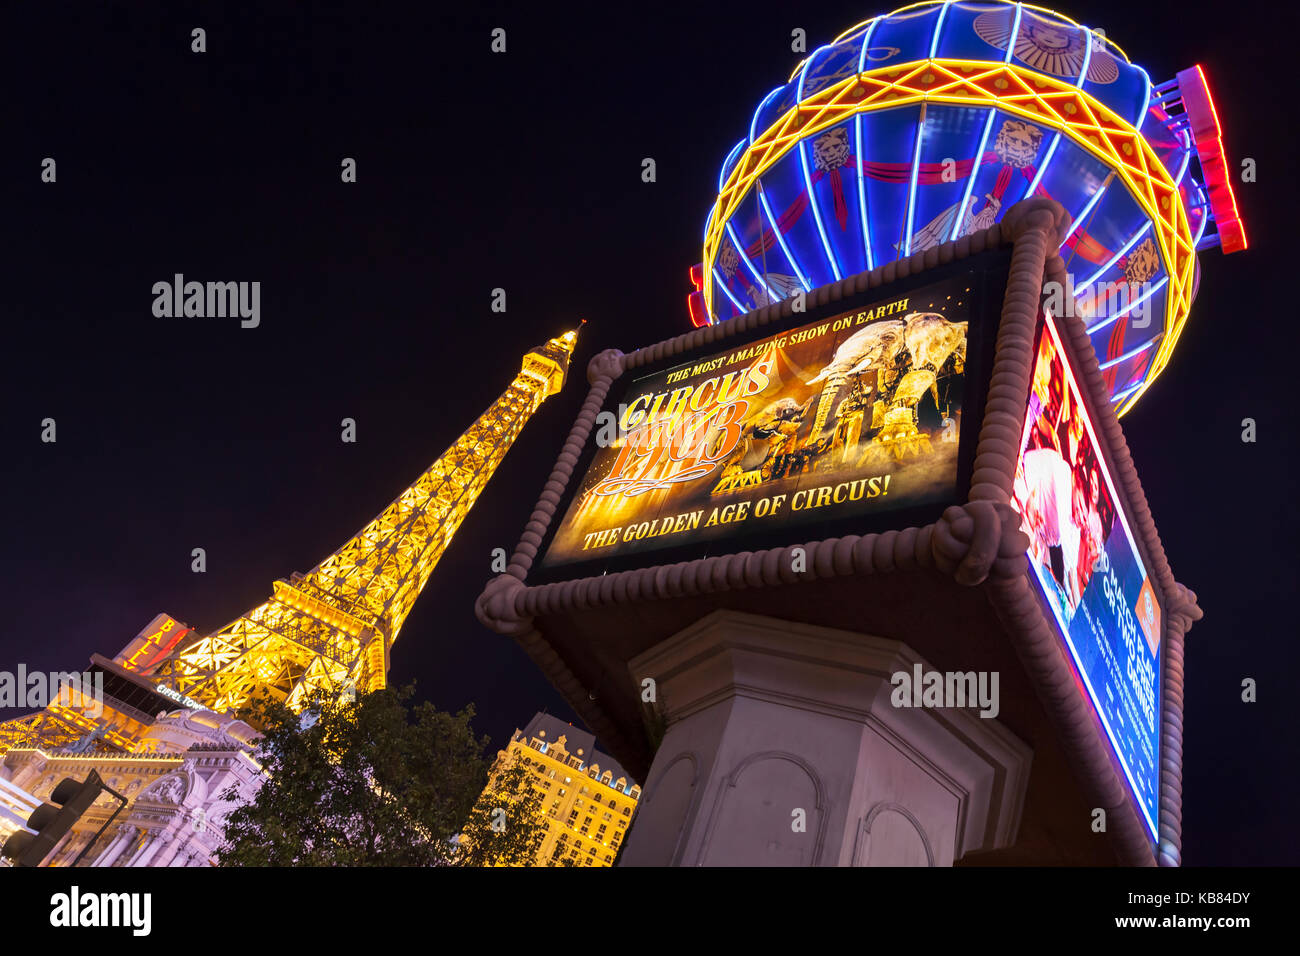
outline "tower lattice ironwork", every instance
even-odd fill
[[[296,705],[314,688],[367,692],[385,687],[390,650],[420,592],[461,524],[530,417],[547,397],[561,390],[579,330],[575,329],[526,353],[519,372],[501,396],[383,512],[307,573],[274,582],[272,596],[225,626],[177,648],[143,675],[214,712],[227,712],[266,697]],[[0,724],[0,756],[13,745],[59,745],[85,731],[83,726],[64,726],[68,716],[47,711]]]
[[[529,418],[546,398],[562,387],[578,331],[573,330],[525,354],[520,372],[500,397],[418,478],[379,515],[310,572],[274,582],[272,596],[231,623],[175,652],[154,670],[154,678],[217,712],[230,710],[262,697],[275,697],[294,705],[313,688],[354,686],[360,694],[386,685],[389,651],[415,601],[455,533]]]

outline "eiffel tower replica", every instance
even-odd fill
[[[273,592],[267,600],[210,634],[188,640],[144,666],[133,666],[127,655],[139,638],[113,660],[185,705],[226,714],[269,697],[295,706],[318,687],[341,694],[369,692],[386,687],[390,650],[420,592],[463,521],[531,416],[546,398],[562,389],[578,334],[578,328],[525,353],[519,373],[499,398],[425,471],[379,515],[310,571],[273,582]],[[99,746],[130,751],[132,735],[99,726],[71,701],[55,700],[43,711],[0,724],[0,758],[13,747],[64,748],[96,736]],[[96,665],[109,664],[96,654]]]

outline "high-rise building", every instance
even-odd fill
[[[505,750],[498,757],[506,761],[518,755],[529,769],[531,785],[541,794],[547,832],[534,861],[537,866],[611,866],[617,857],[637,809],[641,794],[640,785],[611,757],[595,749],[595,736],[551,715],[539,712],[522,731],[517,728]]]

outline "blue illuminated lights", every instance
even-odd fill
[[[1158,840],[1163,658],[1163,614],[1161,602],[1137,546],[1080,389],[1052,317],[1044,311],[1035,334],[1033,371],[1011,500],[1030,542],[1028,554],[1035,580],[1068,653],[1072,669],[1099,720],[1151,841]],[[1061,437],[1063,429],[1080,438],[1073,450]]]
[[[1160,331],[1165,333],[1141,374],[1146,382],[1161,371],[1188,315],[1195,282],[1194,257],[1211,217],[1183,115],[1168,115],[1178,83],[1155,89],[1148,75],[1102,34],[1046,9],[1003,2],[973,4],[944,1],[919,4],[860,23],[799,61],[784,84],[765,95],[748,123],[748,149],[728,152],[717,203],[705,237],[703,299],[712,320],[740,316],[749,296],[732,273],[753,274],[769,301],[931,248],[998,222],[1019,199],[1039,195],[1062,203],[1072,222],[1061,251],[1071,272],[1103,277],[1148,237],[1154,242],[1155,275],[1147,252],[1139,249],[1137,284],[1167,280],[1151,301],[1159,329],[1129,333],[1130,317],[1115,317],[1115,333],[1099,344],[1099,362],[1115,362]],[[1124,412],[1138,397],[1123,380],[1110,397]],[[728,294],[716,290],[714,266],[730,284]],[[1022,98],[1025,88],[1041,92],[1031,107]]]

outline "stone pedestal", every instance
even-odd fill
[[[975,708],[902,708],[891,703],[893,673],[933,669],[901,642],[731,611],[716,611],[631,660],[629,667],[638,685],[647,677],[655,680],[656,709],[667,730],[656,754],[621,864],[632,866],[751,866],[950,865],[967,853],[1008,846],[1015,841],[1032,752],[993,718],[981,718]]]

